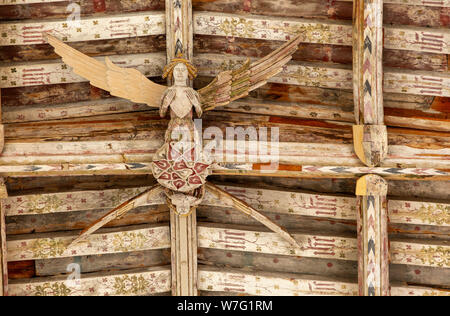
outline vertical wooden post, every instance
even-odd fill
[[[387,154],[387,131],[384,122],[383,97],[383,66],[382,62],[383,44],[383,0],[354,0],[353,25],[353,77],[354,97],[355,115],[356,123],[353,127],[354,148],[357,155],[365,165],[372,167],[380,164]]]
[[[189,216],[180,216],[172,209],[170,210],[171,228],[171,237],[172,281],[172,295],[177,296],[197,296],[197,235],[196,212],[195,208]]]
[[[382,178],[376,175],[366,175],[357,180],[356,193],[358,197],[357,232],[358,232],[358,272],[359,294],[362,296],[390,296],[389,281],[389,254],[388,243],[387,220],[387,182]]]
[[[171,208],[171,243],[172,265],[172,294],[179,296],[197,296],[197,237],[196,212],[195,208],[188,216],[179,215]],[[192,12],[192,4],[191,0],[166,0],[166,26],[167,58],[168,62],[181,53],[185,59],[191,60],[193,55],[193,35]]]
[[[166,0],[166,32],[167,54],[167,58],[168,62],[179,54],[182,54],[185,59],[192,61],[193,53],[193,43],[192,0]]]
[[[8,281],[7,266],[7,261],[6,254],[7,256],[6,243],[6,236],[5,209],[3,205],[3,201],[7,196],[7,191],[5,183],[4,178],[0,178],[0,274],[0,296],[6,296],[7,294]]]
[[[1,88],[0,91],[0,155],[3,151],[4,147],[4,125],[2,123],[2,110],[1,93]]]

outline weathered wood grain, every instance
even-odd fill
[[[45,234],[41,237],[37,235],[12,236],[7,242],[8,256],[8,261],[31,260],[38,259],[57,258],[86,255],[105,254],[166,248],[170,248],[169,237],[169,230],[167,226],[159,226],[153,227],[142,227],[138,229],[127,230],[109,229],[102,233],[92,235],[88,238],[86,243],[82,243],[66,248],[73,240],[75,236],[71,232],[58,234],[58,233]]]
[[[10,291],[10,296],[128,296],[133,295],[142,296],[168,292],[170,291],[170,267],[156,267],[125,271],[127,272],[81,274],[81,279],[71,279],[67,280],[66,277],[57,277],[16,280],[11,282]]]
[[[267,254],[227,250],[199,248],[199,263],[203,265],[214,266],[224,268],[246,269],[248,271],[261,271],[279,273],[288,273],[305,274],[330,278],[345,278],[357,283],[357,264],[356,262],[333,259],[325,259],[287,256],[271,254]],[[390,264],[390,282],[394,284],[403,283],[414,284],[418,285],[422,284],[425,286],[431,284],[435,286],[444,288],[450,286],[450,269],[409,265],[404,265]]]
[[[93,15],[107,14],[111,14],[147,11],[159,11],[164,10],[164,1],[160,0],[152,0],[148,1],[104,0],[97,1],[83,0],[79,0],[75,3],[79,6],[71,5],[71,1],[65,0],[23,0],[3,0],[0,4],[2,10],[0,14],[0,18],[4,20],[41,19],[39,20],[65,18],[74,17],[79,13],[81,17]]]
[[[246,272],[236,269],[222,269],[209,267],[205,267],[200,270],[199,277],[199,289],[203,291],[224,292],[230,292],[242,294],[273,296],[286,295],[290,296],[315,295],[326,295],[353,296],[357,295],[357,284],[346,281],[337,281],[332,279],[316,278],[302,275],[258,272]],[[437,288],[415,287],[411,287],[403,285],[396,285],[392,287],[392,296],[422,296],[426,295],[449,296],[449,292]]]
[[[198,12],[194,14],[194,33],[205,35],[218,35],[231,37],[254,38],[261,38],[273,40],[286,40],[298,34],[303,34],[302,42],[341,45],[351,45],[352,33],[351,27],[348,23],[342,22],[320,22],[316,20],[306,20],[290,18],[288,19],[283,19],[265,16],[244,16],[238,15],[207,12]],[[384,41],[384,46],[389,49],[397,49],[446,54],[450,51],[448,44],[450,36],[450,31],[443,29],[433,29],[413,27],[409,28],[405,27],[385,26]]]
[[[356,261],[358,257],[358,247],[356,238],[349,238],[334,236],[311,235],[301,234],[294,234],[294,236],[301,246],[301,249],[295,248],[274,233],[241,229],[235,229],[226,225],[221,225],[201,223],[198,232],[199,247],[216,249],[242,251],[260,253],[283,255]],[[417,242],[390,241],[391,262],[395,264],[411,264],[421,266],[441,267],[448,268],[450,265],[449,257],[450,249],[447,242],[441,242],[436,244]]]
[[[110,274],[99,273],[83,275],[79,283],[68,281],[64,281],[61,277],[39,278],[32,280],[20,280],[12,281],[10,288],[10,294],[14,296],[58,296],[81,295],[148,295],[170,291],[170,271],[168,267],[156,267],[145,269],[128,271]],[[208,267],[202,267],[199,271],[199,289],[203,291],[258,295],[357,295],[357,284],[346,281],[339,281],[317,277],[313,278],[307,275],[254,272],[248,272],[237,269],[223,269]],[[432,295],[449,296],[448,291],[432,288],[397,285],[392,288],[393,295],[407,295],[411,296],[424,295]]]
[[[387,204],[386,197],[388,189],[388,184],[384,179],[378,176],[369,174],[358,179],[356,186],[356,194],[358,197],[357,223],[358,263],[358,287],[360,296],[390,296],[389,273],[389,253]],[[391,247],[395,247],[393,242]]]
[[[149,12],[136,13],[102,17],[94,17],[84,18],[79,21],[75,21],[59,20],[55,21],[17,22],[8,22],[0,24],[0,46],[15,45],[44,44],[48,41],[44,38],[44,33],[49,33],[58,37],[65,42],[87,41],[90,40],[111,39],[164,34],[165,30],[164,13],[151,11]]]
[[[356,221],[356,209],[357,203],[355,197],[326,194],[305,193],[297,190],[290,190],[258,189],[232,185],[219,186],[226,191],[234,195],[258,210],[281,214],[287,214],[349,220]],[[68,192],[12,196],[3,200],[2,204],[6,211],[6,216],[34,215],[64,212],[72,212],[113,208],[149,188],[145,187],[133,188]],[[450,226],[450,205],[445,203],[397,199],[388,199],[389,218],[391,223]],[[207,193],[201,205],[229,207],[233,205],[226,202],[217,200],[213,195]],[[160,198],[145,202],[144,206],[164,204],[164,199]]]
[[[293,62],[284,67],[283,72],[267,81],[274,83],[339,89],[352,89],[353,85],[353,80],[352,71],[347,67],[343,65],[327,65],[320,63],[305,63]],[[450,76],[445,73],[420,71],[411,71],[392,68],[384,71],[384,80],[383,91],[390,93],[398,93],[443,96],[450,96]],[[201,75],[208,76],[215,76],[219,72],[225,70],[233,69],[244,62],[245,58],[233,56],[225,57],[214,54],[203,54],[196,56],[195,62]]]
[[[64,274],[70,274],[70,271],[67,271],[68,266],[72,264],[78,265],[80,273],[89,273],[105,271],[116,271],[170,265],[170,249],[153,249],[155,250],[136,251],[125,253],[110,254],[83,256],[62,258],[38,260],[34,263],[36,276],[40,277]]]
[[[165,35],[151,35],[149,36],[103,40],[75,42],[70,43],[70,46],[79,51],[90,56],[125,55],[165,52],[166,42]],[[53,60],[61,58],[54,52],[54,48],[48,44],[40,44],[38,45],[1,46],[0,47],[0,59],[4,63],[25,62]]]
[[[251,57],[262,57],[279,47],[282,42],[263,39],[247,39],[232,37],[233,38],[214,35],[197,35],[194,36],[195,54],[227,54]],[[434,71],[447,72],[448,68],[447,56],[441,54],[400,50],[390,49],[384,49],[383,54],[383,63],[385,67],[389,67],[402,68],[414,70]],[[300,43],[298,50],[293,55],[293,61],[320,62],[343,64],[352,64],[352,47],[348,46],[322,44]]]
[[[7,260],[8,252],[7,254],[6,233],[6,221],[5,223],[6,215],[6,210],[1,204],[1,203],[8,195],[6,186],[4,180],[4,178],[0,178],[0,292],[0,296],[4,296],[8,295],[8,279]]]
[[[45,85],[49,84],[68,83],[84,82],[86,79],[74,73],[70,67],[63,63],[58,61],[49,61],[44,63],[11,64],[0,66],[0,75],[2,79],[0,86],[2,88],[21,86]],[[165,63],[165,56],[159,53],[151,53],[147,54],[128,55],[122,56],[118,55],[110,57],[111,61],[122,67],[137,69],[147,76],[157,76],[162,73],[162,69]],[[104,62],[104,58],[97,58],[97,60]]]

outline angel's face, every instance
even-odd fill
[[[181,63],[179,63],[174,67],[173,72],[173,76],[175,84],[176,85],[185,85],[187,84],[188,74],[188,70],[185,64]]]

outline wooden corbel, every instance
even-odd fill
[[[8,281],[7,260],[6,254],[7,256],[6,245],[6,236],[5,209],[3,205],[3,200],[8,197],[7,190],[4,178],[0,178],[0,270],[1,274],[0,281],[0,296],[7,296]]]
[[[387,130],[384,124],[383,95],[383,66],[382,62],[383,42],[383,30],[382,26],[383,18],[383,0],[366,1],[360,0],[354,0],[353,29],[353,78],[355,113],[356,125],[353,126],[353,133],[354,149],[356,154],[365,165],[372,167],[379,165],[386,156],[388,148]]]
[[[362,177],[357,181],[356,190],[356,194],[358,197],[357,220],[358,248],[358,273],[359,295],[364,296],[390,296],[389,281],[389,249],[387,225],[387,198],[386,200],[388,186],[387,182],[379,176],[370,174]]]

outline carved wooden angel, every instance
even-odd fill
[[[168,87],[154,83],[137,70],[116,66],[106,57],[104,63],[81,53],[48,34],[48,42],[55,48],[55,52],[61,56],[66,64],[72,67],[75,73],[89,80],[92,85],[107,91],[112,95],[154,107],[159,107],[161,117],[165,117],[170,109],[170,120],[165,137],[165,143],[155,154],[152,164],[152,171],[159,184],[119,206],[88,227],[74,242],[83,239],[110,221],[123,215],[158,194],[165,194],[170,208],[180,216],[186,216],[201,202],[206,190],[221,199],[230,201],[236,208],[267,226],[295,246],[299,246],[292,236],[282,228],[244,202],[206,181],[212,161],[204,155],[199,145],[198,134],[193,121],[193,109],[199,118],[202,113],[227,104],[237,99],[247,96],[249,92],[265,84],[268,79],[282,71],[283,67],[292,57],[300,42],[299,36],[288,42],[267,56],[252,63],[249,60],[237,70],[222,71],[208,86],[196,91],[188,85],[188,79],[194,79],[198,71],[192,63],[178,55],[165,67],[163,77],[172,79],[174,86]]]

